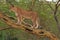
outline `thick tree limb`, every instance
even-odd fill
[[[13,22],[12,22],[10,18],[0,12],[0,18],[7,24],[11,27],[18,29],[21,29],[28,32],[36,35],[40,37],[45,37],[45,36],[50,38],[52,40],[59,40],[55,35],[50,32],[46,31],[47,30],[37,29],[32,29],[29,27],[22,24],[20,25],[16,24]]]

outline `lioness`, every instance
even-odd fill
[[[39,18],[36,12],[25,10],[16,6],[12,5],[11,4],[10,9],[11,11],[15,12],[16,16],[18,20],[18,22],[16,23],[21,24],[24,19],[24,18],[28,19],[32,19],[31,20],[33,24],[31,27],[32,28],[38,28],[38,27],[40,23],[39,22]]]

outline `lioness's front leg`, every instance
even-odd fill
[[[22,16],[21,17],[17,17],[17,24],[22,24],[23,19]]]

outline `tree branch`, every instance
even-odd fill
[[[12,29],[12,27],[9,27],[5,28],[0,28],[0,31],[10,29]]]
[[[58,19],[56,14],[57,14],[58,9],[60,0],[59,0],[55,6],[54,14],[54,18],[57,24],[59,30],[60,32],[60,27]]]

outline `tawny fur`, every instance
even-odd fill
[[[15,12],[16,15],[18,20],[18,24],[21,24],[24,19],[23,18],[23,17],[27,19],[31,19],[31,20],[33,24],[34,25],[30,27],[33,28],[38,28],[39,24],[39,18],[36,12],[25,10],[15,6],[10,6],[10,10],[14,12]]]

